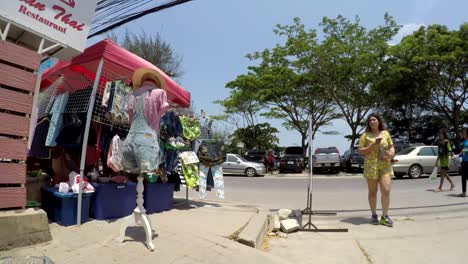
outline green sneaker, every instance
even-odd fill
[[[379,223],[378,217],[377,215],[373,215],[372,214],[370,223],[374,225],[378,225]]]
[[[393,222],[389,216],[387,214],[386,216],[382,216],[380,222],[381,225],[384,225],[389,227],[393,227]]]

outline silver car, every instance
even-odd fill
[[[409,147],[396,154],[393,160],[393,168],[395,177],[400,178],[406,174],[411,178],[419,178],[423,174],[430,174],[436,165],[437,158],[438,148],[437,146],[412,146],[414,147]],[[449,167],[449,173],[457,173],[457,169],[454,163],[451,160]],[[438,170],[440,173],[440,165]]]
[[[259,175],[265,175],[266,169],[264,165],[260,163],[252,162],[248,161],[241,156],[237,154],[227,154],[227,161],[222,164],[223,174],[230,174],[245,175],[249,177],[253,177]]]

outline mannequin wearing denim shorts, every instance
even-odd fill
[[[158,133],[150,126],[148,121],[145,116],[144,109],[144,99],[150,92],[160,92],[164,93],[163,97],[165,98],[165,90],[157,90],[149,89],[148,91],[136,97],[136,105],[135,110],[132,116],[133,118],[130,130],[122,146],[122,165],[125,171],[138,174],[139,173],[145,173],[153,171],[157,169],[160,163],[159,158],[160,148],[159,146]]]

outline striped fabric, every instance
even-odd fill
[[[175,172],[179,175],[180,181],[181,186],[186,187],[186,181],[182,171],[182,162],[180,158],[179,159],[177,165],[175,169]]]

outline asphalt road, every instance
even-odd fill
[[[250,178],[242,176],[225,176],[225,200],[240,202],[270,209],[288,208],[293,209],[303,209],[306,205],[308,177],[304,175],[278,175]],[[447,212],[468,211],[468,198],[460,198],[454,196],[461,192],[461,181],[460,176],[452,176],[457,188],[453,191],[444,191],[440,193],[433,192],[439,183],[439,179],[433,180],[426,178],[393,180],[392,187],[391,201],[392,215],[435,214]],[[315,176],[312,181],[312,188],[313,200],[312,209],[319,211],[334,211],[342,215],[357,215],[368,214],[367,184],[360,174],[350,175],[343,174],[339,176]],[[210,191],[207,199],[216,201],[215,191]],[[198,198],[198,192],[189,190],[190,199]],[[175,197],[185,197],[185,188],[181,192],[175,193]],[[449,186],[447,182],[443,189],[447,190]],[[377,207],[380,208],[380,197]]]

